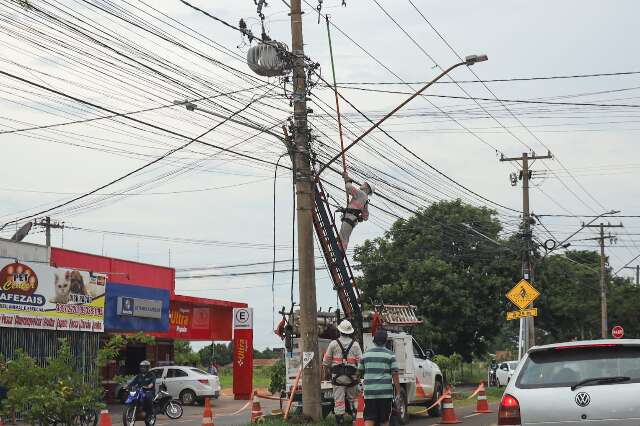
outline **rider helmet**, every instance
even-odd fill
[[[141,373],[146,373],[149,371],[150,367],[150,362],[147,360],[143,360],[139,365],[139,369]]]

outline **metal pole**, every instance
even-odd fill
[[[640,285],[640,265],[637,265],[636,268],[636,285]]]
[[[47,247],[51,247],[51,220],[49,216],[48,215],[45,219],[45,225],[46,241],[46,245]]]
[[[465,61],[453,65],[442,72],[432,80],[396,107],[363,133],[347,146],[338,154],[321,167],[317,174],[319,175],[332,163],[357,143],[378,127],[389,118],[411,101],[420,95],[428,88],[444,76],[454,69],[460,66],[473,64],[474,62]],[[485,56],[484,60],[486,60]]]
[[[600,246],[600,267],[601,269],[600,274],[601,296],[601,335],[602,339],[606,339],[608,336],[607,313],[607,296],[605,276],[605,256],[604,233],[604,224],[600,223],[600,236],[599,240]]]
[[[307,124],[306,87],[306,80],[303,41],[301,0],[292,0],[290,10],[292,38],[292,52],[294,56],[293,77],[294,138],[293,160],[296,189],[299,272],[301,350],[304,355],[312,357],[307,366],[302,368],[302,390],[303,413],[316,421],[321,420],[321,399],[317,323],[316,311],[317,313],[314,256],[312,210],[314,206],[313,191],[313,179],[310,161],[309,129]]]
[[[525,279],[531,282],[532,281],[530,263],[531,241],[530,218],[529,189],[529,161],[528,153],[523,153],[522,158],[522,162],[523,166],[522,170],[523,178],[523,216],[525,247],[525,251],[523,259],[523,275]],[[533,317],[526,317],[521,319],[523,327],[523,339],[524,347],[523,351],[526,353],[533,343],[531,337],[533,326]]]

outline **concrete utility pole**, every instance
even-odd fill
[[[316,421],[321,420],[321,398],[318,344],[316,290],[315,279],[314,251],[312,213],[314,208],[313,185],[313,176],[310,160],[309,132],[307,122],[306,89],[306,78],[303,41],[301,0],[291,0],[290,14],[291,18],[292,48],[294,59],[293,67],[294,147],[292,151],[296,189],[299,274],[301,351],[305,358],[312,357],[308,365],[302,369],[303,413]]]
[[[40,226],[45,228],[46,242],[46,247],[51,247],[51,229],[64,229],[64,223],[52,222],[50,216],[45,217],[45,218],[35,222],[35,226]]]
[[[600,276],[601,298],[601,338],[604,339],[608,338],[608,324],[607,293],[606,270],[605,245],[605,238],[609,238],[611,243],[613,243],[615,239],[611,234],[605,237],[604,232],[604,228],[620,228],[624,226],[622,224],[616,225],[607,224],[599,223],[601,224],[587,225],[583,225],[584,228],[599,228],[600,232],[600,236],[592,239],[598,241],[600,246]]]
[[[622,268],[625,269],[631,269],[636,271],[636,282],[635,280],[636,285],[640,285],[640,265],[636,265],[635,267],[626,266]]]
[[[515,157],[505,158],[503,154],[500,159],[501,162],[510,161],[522,161],[522,169],[521,176],[523,192],[523,236],[525,243],[525,252],[523,256],[523,262],[522,266],[523,278],[533,283],[534,279],[534,274],[531,256],[533,247],[532,240],[529,194],[530,166],[529,161],[540,159],[549,159],[553,158],[549,151],[548,154],[543,156],[538,156],[534,153],[530,154],[524,152],[521,157]],[[530,347],[535,346],[535,334],[534,317],[526,317],[520,319],[520,326],[522,331],[520,339],[521,354],[526,353]]]

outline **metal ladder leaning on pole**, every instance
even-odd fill
[[[360,303],[360,294],[347,258],[338,241],[338,232],[327,198],[320,180],[316,178],[314,188],[314,199],[313,224],[334,284],[334,288],[338,294],[344,315],[352,321],[353,325],[357,328],[356,335],[360,336],[362,332],[361,327],[363,318]]]

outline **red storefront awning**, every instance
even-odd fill
[[[172,294],[170,300],[169,329],[167,333],[153,333],[157,337],[185,340],[232,340],[232,331],[233,308],[248,307],[246,303],[233,302],[213,299],[208,299],[189,296]]]

